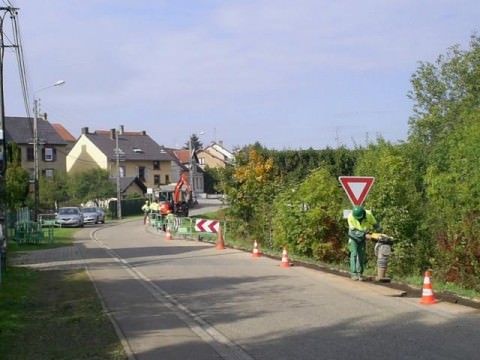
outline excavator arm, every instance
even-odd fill
[[[175,204],[179,203],[180,199],[181,190],[184,185],[190,195],[192,191],[188,182],[188,177],[186,173],[182,173],[180,180],[177,183],[174,190],[174,197],[173,199]]]

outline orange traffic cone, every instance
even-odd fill
[[[165,240],[173,240],[170,229],[171,228],[167,226]]]
[[[255,239],[254,244],[252,255],[254,257],[258,257],[262,256],[262,253],[260,251],[256,240]]]
[[[225,245],[222,230],[220,224],[218,230],[218,235],[216,247],[217,250],[221,250],[225,249]]]
[[[281,262],[280,266],[283,267],[289,267],[290,265],[288,257],[287,249],[286,245],[283,249]]]
[[[422,298],[420,302],[420,304],[427,305],[435,304],[439,302],[434,297],[433,291],[430,279],[431,275],[429,271],[426,271],[425,274],[422,293]]]

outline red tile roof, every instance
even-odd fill
[[[74,136],[61,124],[55,123],[56,124],[51,124],[53,127],[63,140],[71,142],[75,142],[76,140]]]

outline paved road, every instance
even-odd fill
[[[27,260],[40,268],[58,268],[82,265],[81,256],[129,354],[131,359],[300,359],[478,359],[480,317],[478,310],[447,303],[426,306],[418,304],[420,299],[399,297],[400,292],[369,283],[353,282],[346,278],[300,267],[281,268],[277,259],[254,258],[248,253],[232,249],[216,250],[214,246],[201,242],[178,239],[166,241],[163,233],[144,225],[138,220],[114,226],[102,226],[82,230],[74,248],[58,250],[61,258],[54,257],[54,252],[36,252],[37,260]]]
[[[264,258],[254,259],[250,254],[231,249],[217,250],[211,245],[193,241],[176,239],[166,242],[163,235],[136,221],[91,232],[94,240],[86,238],[77,245],[87,262],[89,271],[111,315],[124,337],[135,359],[370,359],[374,358],[407,359],[478,359],[478,352],[480,316],[477,310],[447,303],[428,306],[419,305],[419,299],[398,297],[397,291],[372,284],[355,282],[345,278],[300,267],[282,268],[276,260]]]

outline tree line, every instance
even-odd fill
[[[404,276],[421,273],[427,268],[434,269],[437,278],[480,291],[480,205],[480,39],[472,35],[468,50],[461,50],[459,46],[452,46],[433,63],[421,62],[411,78],[412,87],[408,95],[414,104],[409,123],[409,136],[405,142],[392,143],[380,138],[353,149],[342,147],[335,149],[286,151],[268,150],[258,143],[242,148],[236,156],[236,166],[220,172],[207,172],[216,182],[217,189],[225,193],[230,206],[226,216],[231,223],[230,230],[242,238],[259,240],[264,246],[277,247],[288,245],[291,252],[326,262],[341,263],[347,256],[346,220],[342,217],[343,210],[351,207],[337,177],[344,175],[374,176],[376,181],[365,203],[366,208],[372,209],[382,225],[382,230],[396,239],[391,265],[392,274]]]

